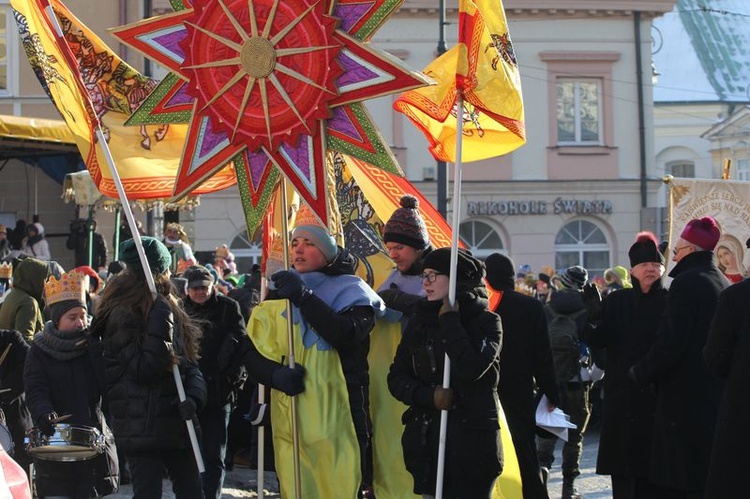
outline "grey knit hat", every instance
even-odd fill
[[[588,279],[588,273],[586,269],[580,266],[573,266],[568,268],[558,276],[560,281],[566,288],[582,289]]]

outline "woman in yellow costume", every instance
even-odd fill
[[[249,371],[258,381],[282,392],[272,396],[272,419],[275,459],[283,497],[293,497],[292,454],[290,396],[297,396],[302,497],[373,498],[371,449],[372,427],[369,412],[369,378],[367,358],[370,343],[369,336],[376,318],[382,316],[385,308],[381,299],[363,280],[354,275],[354,258],[345,250],[338,247],[333,237],[304,207],[297,216],[297,224],[292,233],[291,254],[294,270],[276,272],[271,277],[271,286],[276,298],[288,298],[293,305],[292,314],[296,366],[293,370],[283,364],[288,351],[286,344],[286,306],[281,300],[267,300],[254,309],[248,325],[248,333],[253,343],[247,361]]]

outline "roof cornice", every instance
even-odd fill
[[[632,16],[634,12],[640,12],[646,17],[657,17],[671,10],[678,0],[504,0],[504,6],[507,17],[541,17],[554,16],[558,18],[615,17]],[[425,13],[438,12],[438,0],[405,0],[400,9],[402,11],[416,13],[421,12]],[[447,12],[455,12],[458,8],[458,0],[447,0],[446,5]]]

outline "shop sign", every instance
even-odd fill
[[[503,216],[518,215],[545,215],[549,213],[560,214],[612,214],[613,205],[609,200],[582,200],[558,198],[551,203],[539,200],[503,201],[470,201],[467,205],[467,216],[488,215],[499,215]]]

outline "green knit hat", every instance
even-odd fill
[[[171,265],[171,254],[165,245],[155,238],[148,236],[142,236],[141,240],[152,274],[156,275],[164,273]],[[135,243],[133,239],[129,239],[121,243],[119,250],[120,260],[126,263],[129,268],[135,270],[142,270],[142,267]]]

